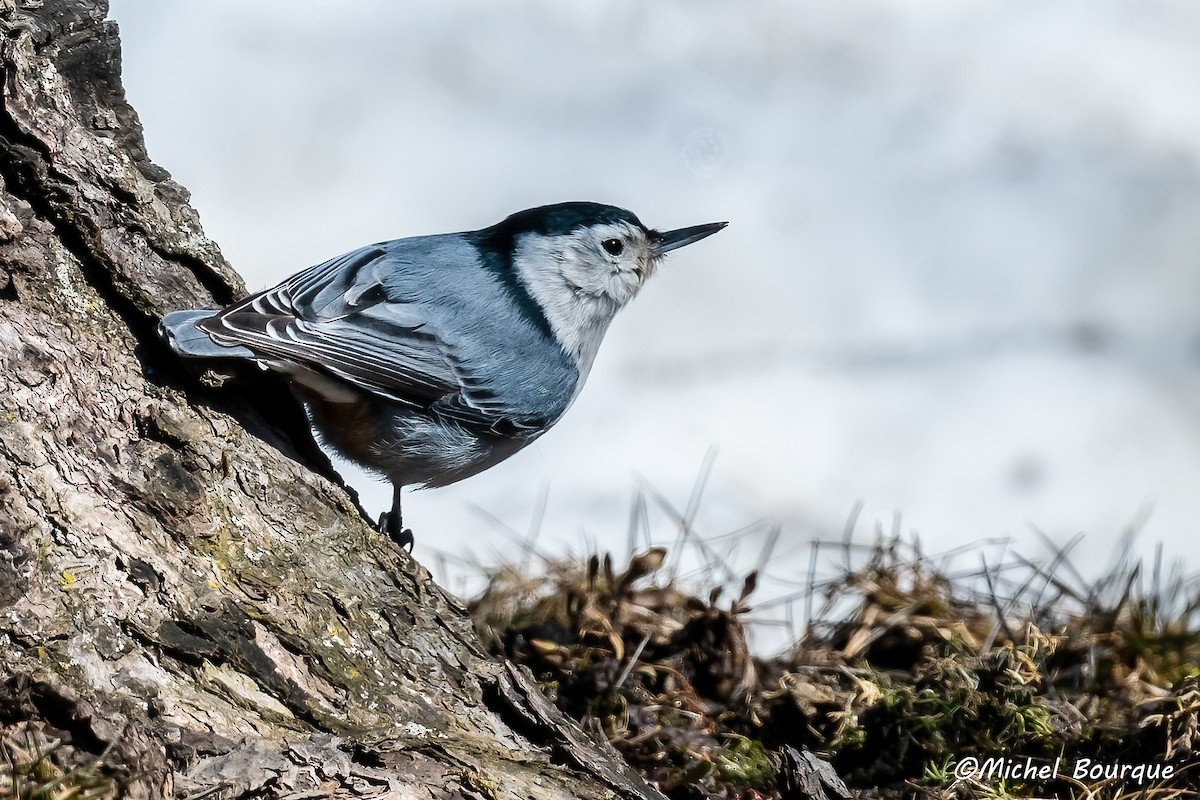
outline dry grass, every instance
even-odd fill
[[[1071,542],[1040,564],[1010,553],[998,563],[959,568],[975,549],[934,558],[896,537],[883,536],[863,552],[845,543],[820,543],[843,562],[834,576],[810,584],[793,598],[812,608],[804,636],[786,655],[767,660],[752,657],[743,628],[758,575],[747,575],[730,600],[690,593],[669,574],[666,549],[652,547],[618,568],[607,555],[579,562],[553,561],[540,573],[501,568],[471,607],[479,632],[491,649],[531,668],[550,697],[565,711],[600,728],[625,758],[671,798],[794,797],[778,777],[786,746],[825,756],[860,797],[992,798],[1001,797],[1184,797],[1200,791],[1200,593],[1196,577],[1122,560],[1100,581],[1086,581],[1070,563]],[[955,777],[953,767],[965,757],[1006,759],[1005,764],[1061,765],[1056,778]],[[1173,767],[1173,776],[1072,777],[1082,758],[1094,764]]]
[[[98,800],[116,797],[117,791],[114,782],[100,772],[98,759],[80,765],[77,753],[72,753],[58,740],[50,737],[35,724],[20,722],[0,729],[0,800]]]

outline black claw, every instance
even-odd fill
[[[393,541],[401,548],[405,548],[411,553],[413,549],[415,540],[411,529],[404,528],[397,534],[389,534]]]
[[[400,527],[398,517],[392,512],[384,512],[379,516],[378,531],[382,534],[386,534],[399,546],[412,552],[415,540],[411,529]]]

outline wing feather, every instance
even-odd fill
[[[404,297],[391,277],[408,260],[382,245],[362,248],[301,272],[276,287],[252,296],[199,324],[217,342],[243,345],[265,357],[295,362],[338,377],[369,392],[385,395],[399,402],[425,408],[460,422],[511,432],[537,430],[545,423],[497,400],[488,378],[462,359],[452,338],[439,329],[439,310],[421,297]]]

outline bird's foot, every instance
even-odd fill
[[[415,540],[412,529],[402,528],[398,520],[393,524],[393,512],[383,512],[380,516],[378,524],[378,532],[386,534],[399,546],[412,552]]]

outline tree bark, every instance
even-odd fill
[[[302,410],[270,374],[223,382],[193,377],[156,337],[157,321],[167,310],[227,304],[244,286],[203,231],[186,192],[146,156],[137,115],[123,98],[117,29],[103,0],[0,0],[3,83],[0,146],[0,743],[61,743],[53,758],[64,768],[96,761],[114,793],[136,797],[662,797],[624,767],[612,749],[585,734],[547,703],[520,670],[485,656],[461,604],[435,584],[422,566],[375,532],[314,446]]]

